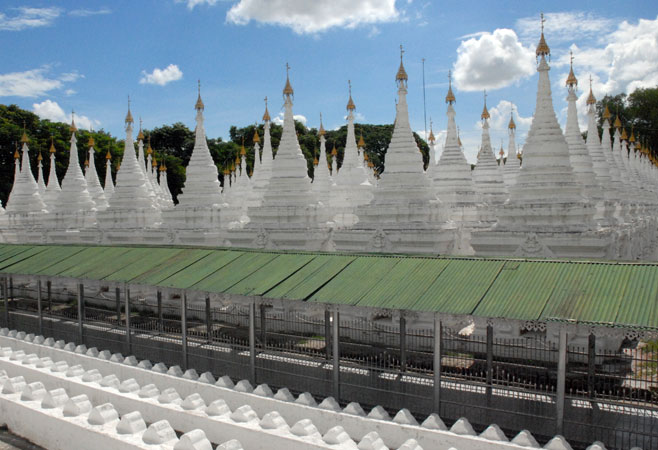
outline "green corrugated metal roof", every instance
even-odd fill
[[[592,323],[658,328],[658,263],[639,264],[603,262],[537,261],[502,259],[326,254],[242,250],[153,247],[132,247],[37,245],[18,245],[0,244],[0,271],[7,274],[30,274],[135,283],[182,289],[190,288],[203,291],[358,306],[509,318],[523,320],[569,320]]]

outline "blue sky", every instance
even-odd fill
[[[507,122],[512,101],[521,143],[529,126],[535,102],[536,84],[534,49],[539,36],[539,8],[546,14],[546,39],[552,51],[551,77],[555,107],[561,124],[566,120],[565,84],[570,48],[574,53],[574,68],[580,81],[579,104],[584,125],[584,102],[591,73],[596,97],[658,84],[658,4],[651,1],[615,2],[494,2],[487,1],[433,2],[418,0],[242,0],[36,1],[32,2],[5,0],[0,7],[0,40],[4,54],[0,62],[0,103],[13,103],[53,120],[61,120],[75,108],[79,126],[101,128],[121,137],[128,94],[131,98],[133,115],[143,119],[145,128],[181,121],[193,127],[197,82],[200,78],[206,110],[207,136],[227,138],[230,125],[244,126],[261,120],[264,96],[269,96],[271,116],[281,113],[286,61],[291,65],[290,78],[295,91],[294,113],[304,117],[308,126],[317,127],[321,111],[326,129],[344,125],[347,83],[350,78],[359,121],[371,123],[393,123],[396,97],[395,76],[399,62],[399,44],[405,46],[404,63],[409,76],[409,103],[412,128],[423,132],[422,58],[425,58],[427,123],[432,116],[435,135],[446,127],[445,102],[448,69],[452,69],[458,122],[468,158],[474,161],[480,139],[479,120],[483,102],[483,89],[487,88],[494,146],[507,145]]]

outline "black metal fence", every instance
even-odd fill
[[[286,310],[257,302],[215,305],[211,300],[189,302],[187,293],[157,292],[157,299],[140,299],[130,293],[129,287],[94,289],[79,284],[75,291],[53,290],[50,282],[41,280],[15,286],[10,276],[3,280],[2,315],[4,326],[134,356],[221,376],[269,384],[272,389],[286,387],[294,394],[309,392],[318,400],[332,395],[343,405],[356,400],[365,408],[380,404],[392,414],[405,407],[420,419],[437,411],[447,424],[466,416],[478,431],[495,422],[510,436],[525,428],[543,443],[555,434],[563,434],[575,448],[584,448],[597,439],[611,449],[658,448],[658,342],[625,338],[617,351],[603,350],[593,333],[584,347],[567,346],[565,330],[557,341],[547,338],[545,331],[533,330],[516,339],[495,337],[493,321],[483,333],[448,328],[437,318],[432,328],[409,327],[404,313],[387,323],[362,319],[331,309]]]

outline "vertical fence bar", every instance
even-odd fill
[[[406,352],[407,348],[406,339],[407,334],[406,331],[406,319],[403,313],[401,311],[399,320],[400,354],[400,369],[403,373],[406,371],[407,361],[407,357]]]
[[[52,284],[51,280],[48,280],[46,284],[47,288],[47,294],[48,310],[50,315],[52,315]]]
[[[487,405],[490,406],[492,392],[493,372],[493,325],[487,325],[486,332],[486,389]]]
[[[588,393],[590,398],[594,397],[595,388],[594,384],[595,380],[596,354],[596,339],[594,334],[590,333],[588,340],[588,375],[587,379],[588,389]]]
[[[566,327],[560,325],[559,338],[558,369],[557,376],[557,383],[556,392],[557,396],[556,401],[556,434],[563,434],[564,417],[566,382],[567,350],[567,332]]]
[[[338,309],[333,311],[332,325],[333,331],[332,335],[333,357],[333,391],[334,399],[338,402],[340,402],[340,355],[339,342],[340,340],[339,335],[340,325],[339,323],[340,317]]]
[[[124,285],[125,319],[126,343],[127,355],[131,355],[131,317],[130,290],[127,284]]]
[[[326,360],[328,361],[331,357],[331,314],[329,310],[325,310],[324,315],[324,328],[325,346]]]
[[[250,380],[253,385],[256,385],[256,365],[255,334],[255,302],[252,302],[249,306],[249,344],[250,366]]]
[[[14,294],[13,281],[13,277],[10,276],[9,279],[9,297],[13,303],[14,299],[15,301]]]
[[[433,390],[433,404],[434,412],[440,415],[441,391],[441,369],[442,337],[442,324],[439,315],[436,313],[434,320],[434,344],[433,379],[434,383]]]
[[[187,370],[188,366],[188,353],[187,330],[187,294],[185,290],[182,295],[181,314],[181,328],[182,350],[182,362],[183,370]]]
[[[210,297],[208,293],[205,298],[205,310],[207,342],[209,343],[212,342],[212,333],[213,329],[212,320],[212,314],[211,310]]]
[[[163,309],[162,304],[162,293],[159,289],[157,292],[157,304],[158,326],[158,330],[159,332],[163,332],[164,328]]]
[[[121,307],[120,292],[120,288],[116,286],[115,291],[115,305],[117,320],[117,326],[120,326],[122,322],[121,317]]]
[[[43,335],[43,324],[42,301],[42,293],[41,295],[42,286],[41,279],[37,279],[37,303],[38,321],[38,325],[39,335]]]
[[[260,306],[260,335],[261,345],[264,350],[267,346],[267,340],[266,317],[266,305],[261,303]]]
[[[84,288],[83,283],[79,283],[77,291],[77,309],[78,317],[79,339],[79,344],[84,344],[84,336],[83,319],[84,309],[83,305],[84,301]]]
[[[4,304],[4,322],[6,327],[10,329],[9,318],[9,297],[8,278],[9,277],[5,276],[3,282]]]

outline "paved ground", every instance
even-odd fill
[[[44,450],[42,448],[28,442],[12,434],[5,428],[0,428],[0,450]]]

